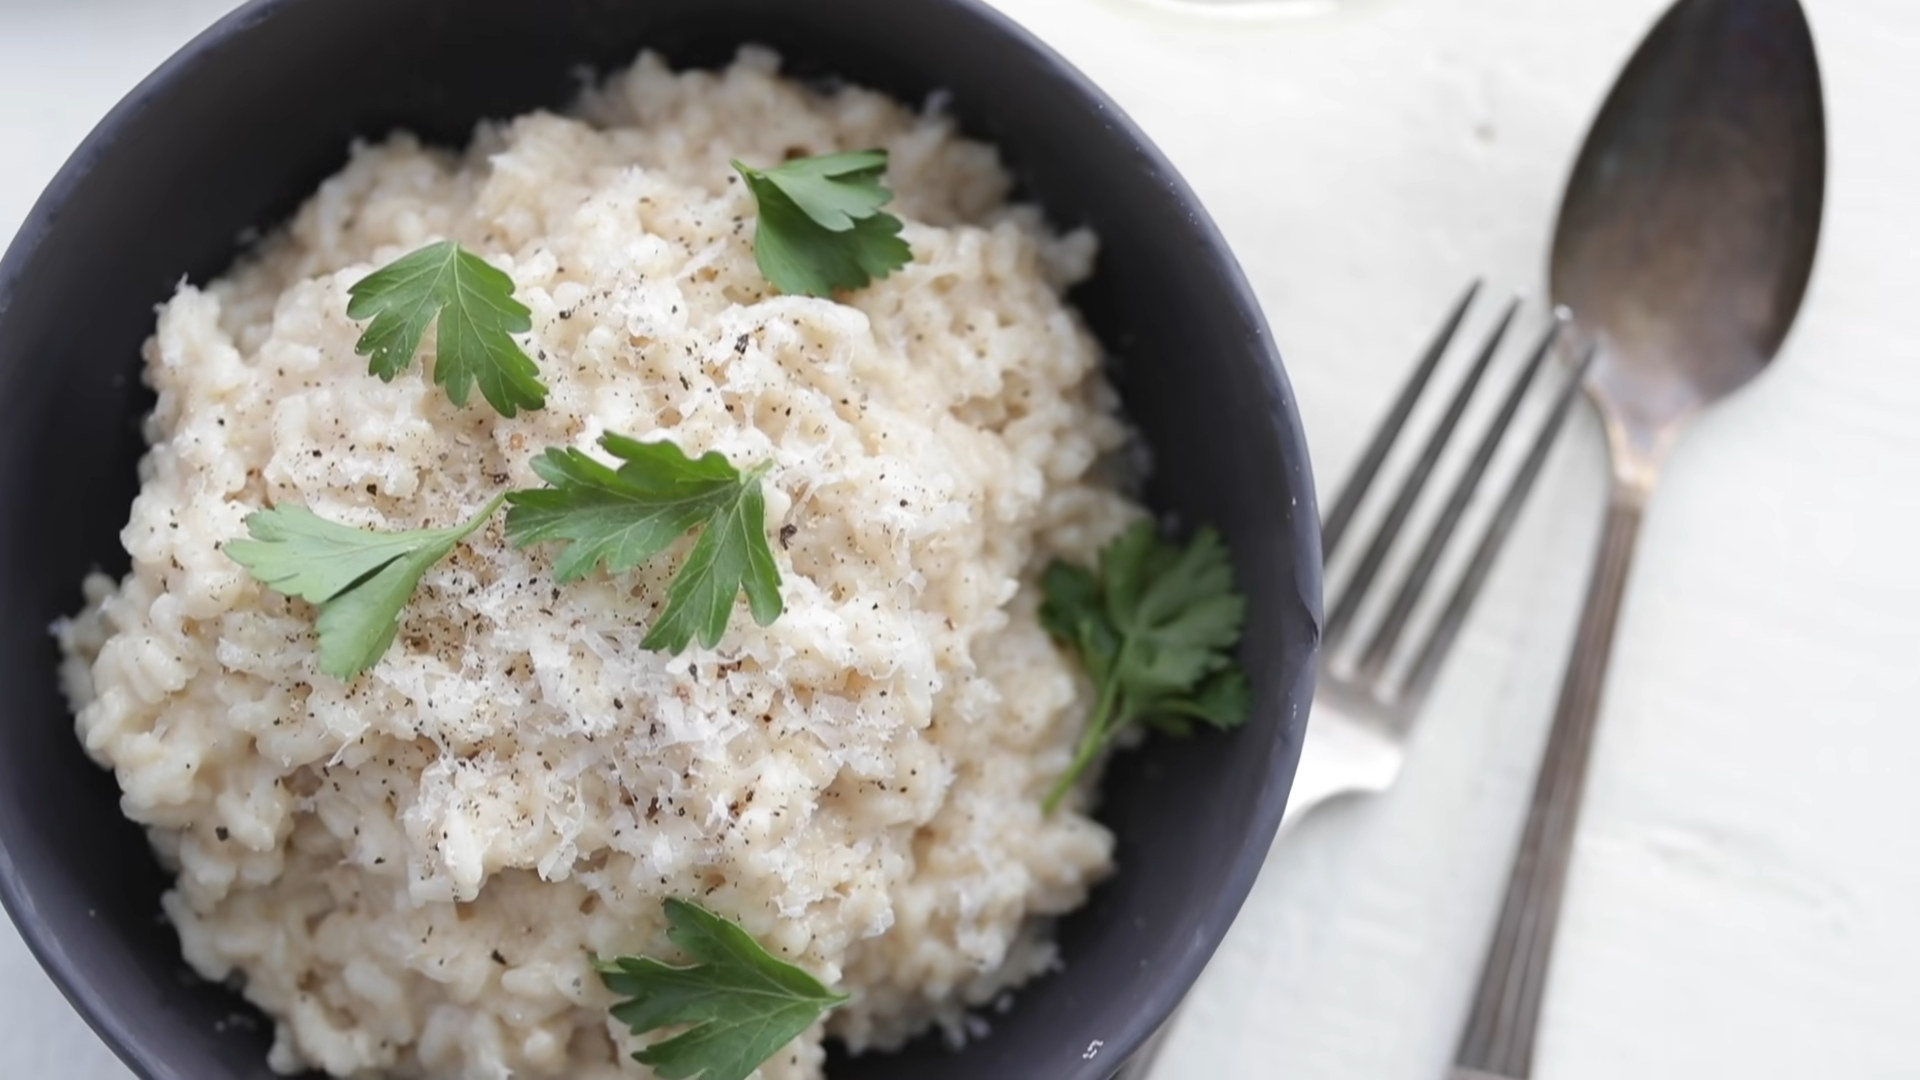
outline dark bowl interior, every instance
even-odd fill
[[[177,281],[218,275],[256,229],[272,227],[344,160],[350,140],[403,127],[450,144],[466,140],[477,120],[570,101],[583,68],[614,69],[651,47],[680,65],[720,64],[747,40],[776,46],[799,75],[844,77],[915,101],[945,89],[965,130],[999,145],[1025,190],[1062,225],[1091,224],[1103,240],[1098,273],[1075,297],[1109,352],[1128,407],[1155,453],[1154,505],[1180,521],[1217,523],[1229,538],[1252,609],[1243,655],[1255,679],[1255,720],[1238,734],[1154,743],[1117,761],[1107,782],[1103,817],[1118,832],[1121,872],[1060,927],[1066,970],[1027,987],[987,1036],[957,1055],[929,1040],[901,1054],[834,1062],[833,1077],[1100,1079],[1109,1076],[1173,1009],[1219,941],[1246,895],[1282,812],[1306,718],[1319,625],[1319,547],[1313,489],[1294,403],[1258,308],[1230,253],[1184,183],[1115,106],[1049,50],[972,0],[264,0],[227,19],[155,73],[102,123],[52,184],[0,265],[0,894],[31,945],[77,1007],[136,1070],[151,1080],[267,1080],[265,1025],[230,1024],[241,999],[189,977],[156,901],[166,882],[138,829],[119,815],[115,781],[83,756],[57,685],[49,622],[79,606],[78,582],[89,568],[126,569],[117,536],[136,488],[139,417],[151,403],[138,378],[139,348]]]

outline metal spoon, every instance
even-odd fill
[[[1571,175],[1550,259],[1553,296],[1572,311],[1576,339],[1597,352],[1584,385],[1605,426],[1611,462],[1611,490],[1602,543],[1515,865],[1453,1071],[1453,1080],[1526,1080],[1610,649],[1640,521],[1664,461],[1686,419],[1756,377],[1776,352],[1796,315],[1810,275],[1821,220],[1825,170],[1824,100],[1811,35],[1798,0],[1680,0],[1661,20],[1628,64],[1599,115]]]

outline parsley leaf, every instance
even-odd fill
[[[735,924],[685,900],[669,899],[665,904],[670,940],[696,963],[676,968],[645,957],[627,957],[596,965],[607,988],[630,999],[615,1006],[612,1014],[637,1036],[667,1026],[690,1025],[686,1031],[637,1051],[633,1056],[664,1080],[745,1080],[754,1070],[834,1007],[849,999],[833,993],[801,968],[778,959]]]
[[[1099,695],[1071,764],[1046,797],[1046,809],[1054,809],[1100,751],[1129,723],[1140,722],[1171,735],[1189,735],[1194,721],[1225,730],[1243,725],[1250,711],[1250,689],[1244,673],[1231,659],[1245,619],[1245,600],[1235,591],[1229,554],[1215,531],[1203,530],[1184,548],[1158,539],[1151,522],[1138,524],[1113,541],[1102,554],[1098,571],[1055,561],[1043,574],[1041,620],[1047,631],[1078,654]]]
[[[267,587],[320,606],[316,626],[321,670],[346,681],[374,665],[396,637],[400,613],[424,574],[490,518],[503,500],[498,496],[468,521],[449,528],[385,533],[330,522],[297,505],[257,511],[245,519],[251,539],[235,539],[224,546],[225,553]]]
[[[602,563],[611,574],[626,571],[659,553],[692,528],[701,533],[669,587],[665,607],[642,643],[645,648],[681,653],[696,637],[705,648],[715,647],[723,635],[737,594],[744,589],[753,618],[764,627],[782,614],[779,571],[766,536],[764,495],[761,482],[768,464],[741,472],[715,451],[693,460],[671,442],[644,443],[608,432],[599,444],[623,463],[616,470],[575,449],[549,449],[532,464],[549,488],[508,492],[507,536],[518,547],[554,540],[568,544],[555,561],[555,575],[562,583],[578,579]]]
[[[913,257],[910,247],[899,237],[902,221],[879,210],[893,195],[880,181],[889,159],[885,150],[869,150],[798,159],[761,171],[734,160],[733,165],[746,181],[760,211],[754,239],[756,260],[764,276],[782,293],[825,296],[837,290],[857,289],[902,267]]]
[[[356,353],[370,357],[369,372],[389,382],[411,365],[428,323],[439,320],[433,376],[456,406],[464,406],[476,381],[485,399],[503,416],[512,417],[522,408],[536,410],[544,407],[546,388],[539,380],[537,367],[510,335],[531,330],[530,310],[513,298],[511,277],[452,241],[437,242],[403,257],[350,286],[349,318],[373,320],[356,344]]]

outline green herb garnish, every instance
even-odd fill
[[[616,470],[575,449],[549,449],[532,463],[549,488],[510,492],[506,534],[517,547],[558,540],[568,544],[555,561],[555,576],[563,583],[576,580],[600,564],[612,573],[623,572],[660,553],[692,528],[702,531],[669,587],[665,606],[642,643],[645,648],[680,653],[695,639],[712,649],[722,638],[737,594],[744,589],[753,618],[764,627],[781,615],[780,576],[765,530],[765,504],[761,481],[769,464],[740,472],[716,451],[691,460],[672,442],[643,443],[608,432],[599,444],[623,463]]]
[[[629,999],[613,1007],[612,1014],[637,1036],[669,1026],[689,1026],[685,1031],[636,1052],[634,1058],[665,1080],[742,1080],[847,997],[833,993],[802,969],[774,956],[737,925],[688,902],[672,898],[665,903],[669,939],[695,963],[687,967],[674,967],[646,957],[627,957],[596,965],[607,988]]]
[[[438,320],[433,377],[457,406],[464,406],[476,381],[485,399],[503,416],[512,417],[522,408],[536,410],[544,406],[546,388],[539,380],[537,367],[511,336],[531,330],[531,311],[512,296],[512,278],[452,241],[440,241],[403,257],[350,286],[349,318],[372,321],[355,346],[357,354],[370,356],[369,371],[389,382],[411,365],[428,324]]]
[[[1139,721],[1172,735],[1189,735],[1194,720],[1225,730],[1244,724],[1250,709],[1250,686],[1230,654],[1240,637],[1247,604],[1235,591],[1229,554],[1215,531],[1205,528],[1185,547],[1159,540],[1151,523],[1138,524],[1113,541],[1102,553],[1098,571],[1055,561],[1043,575],[1042,622],[1050,633],[1077,653],[1098,691],[1097,701],[1070,765],[1048,794],[1045,809],[1053,810],[1096,756],[1127,725]]]
[[[837,290],[857,289],[907,264],[913,253],[900,236],[902,221],[880,210],[893,196],[880,180],[889,160],[885,150],[869,150],[798,159],[761,171],[734,160],[733,167],[743,176],[760,209],[754,242],[757,263],[765,277],[782,293],[825,296]]]
[[[245,519],[251,538],[227,542],[224,551],[265,586],[320,606],[317,624],[320,668],[328,674],[347,681],[374,665],[396,637],[400,613],[427,569],[449,554],[456,545],[477,530],[497,509],[503,497],[497,497],[467,522],[447,528],[394,532],[366,530],[331,522],[298,505],[257,511]]]

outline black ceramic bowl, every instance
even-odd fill
[[[232,992],[187,978],[172,930],[157,916],[164,879],[139,829],[120,816],[114,779],[85,759],[59,691],[49,622],[79,607],[78,583],[89,568],[126,569],[117,536],[136,488],[137,420],[151,404],[138,379],[139,349],[176,282],[220,274],[254,230],[272,227],[344,160],[350,140],[402,127],[447,143],[465,141],[476,121],[569,102],[581,68],[614,69],[652,47],[679,65],[717,65],[748,40],[776,46],[796,74],[844,77],[914,101],[943,89],[967,132],[998,144],[1026,191],[1061,225],[1091,224],[1103,241],[1097,273],[1074,297],[1109,353],[1128,408],[1155,453],[1154,504],[1182,521],[1216,523],[1229,539],[1252,612],[1242,654],[1256,685],[1254,721],[1234,735],[1156,742],[1115,762],[1101,815],[1118,832],[1120,872],[1059,928],[1066,969],[1025,988],[988,1037],[955,1054],[929,1040],[902,1053],[834,1062],[833,1079],[1104,1080],[1152,1033],[1190,986],[1243,902],[1282,813],[1309,704],[1319,620],[1319,549],[1313,489],[1294,403],[1255,300],[1227,248],[1185,184],[1119,109],[1054,53],[972,0],[263,0],[222,21],[141,85],[87,139],[34,210],[0,266],[0,895],[40,960],[99,1033],[147,1080],[267,1080],[265,1026],[223,1023],[244,1005]]]

